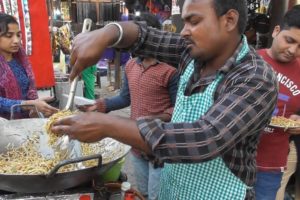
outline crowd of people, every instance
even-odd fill
[[[287,11],[281,23],[275,26],[272,33],[273,41],[270,48],[257,50],[250,46],[244,33],[247,23],[247,6],[245,1],[221,0],[205,0],[201,1],[185,0],[181,14],[185,25],[179,34],[162,31],[154,16],[145,13],[137,20],[122,22],[114,22],[94,31],[77,35],[74,39],[70,61],[72,68],[70,79],[72,80],[84,70],[98,62],[108,46],[130,52],[135,56],[126,63],[122,87],[118,96],[104,99],[97,99],[94,105],[79,107],[84,112],[59,119],[53,124],[52,131],[57,134],[68,134],[70,138],[85,142],[94,142],[109,137],[132,146],[131,161],[134,165],[139,189],[148,199],[211,199],[216,200],[233,199],[283,200],[288,181],[299,165],[300,151],[300,128],[285,129],[273,127],[268,125],[272,116],[282,116],[296,121],[300,121],[300,25],[300,5],[296,5]],[[20,40],[20,32],[17,21],[9,15],[0,13],[0,116],[9,119],[12,105],[35,105],[38,112],[48,116],[59,110],[47,104],[50,99],[39,99],[34,84],[34,77],[29,63],[21,47]],[[130,106],[131,114],[130,119],[106,114],[111,111]],[[37,114],[32,108],[22,107],[17,110],[19,117],[33,117]],[[296,182],[295,199],[300,199],[300,186]]]

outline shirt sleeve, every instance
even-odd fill
[[[129,90],[128,81],[126,73],[123,73],[123,82],[122,87],[120,90],[120,91],[119,95],[109,98],[105,99],[105,111],[108,112],[124,108],[129,106],[131,102],[130,99],[130,94]]]
[[[258,134],[264,127],[271,116],[276,104],[277,94],[278,90],[276,82],[276,77],[266,70],[255,72],[264,76],[254,76],[255,71],[251,71],[246,75],[240,75],[231,80],[231,83],[227,85],[225,90],[221,93],[215,101],[213,106],[202,117],[195,121],[190,123],[165,123],[157,119],[153,120],[144,118],[139,118],[137,122],[141,135],[152,150],[153,155],[162,162],[176,162],[191,163],[208,161],[217,157],[223,154],[248,136]]]
[[[172,66],[177,67],[180,62],[181,57],[184,50],[186,52],[184,39],[177,33],[173,33],[159,30],[151,27],[147,27],[146,23],[142,22],[136,22],[137,25],[139,25],[139,37],[137,41],[129,50],[129,51],[133,52],[135,56],[140,56],[156,58],[159,61],[167,63]]]
[[[10,113],[10,110],[13,105],[16,105],[21,104],[22,100],[16,100],[0,97],[0,113]],[[17,112],[21,112],[21,110],[18,106],[15,111]]]
[[[27,99],[25,100],[31,100],[38,99],[38,95],[36,87],[35,78],[32,70],[32,66],[30,64],[28,67],[27,65],[26,71],[29,81],[29,86],[27,94]]]
[[[176,100],[176,98],[178,87],[179,76],[178,72],[177,72],[172,75],[174,76],[171,76],[169,81],[168,84],[168,89],[169,95],[171,99],[172,107],[167,109],[164,113],[166,113],[170,115],[171,116],[172,116]]]

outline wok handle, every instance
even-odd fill
[[[10,112],[11,110],[10,120],[13,120],[14,119],[15,109],[15,108],[20,107],[33,107],[35,110],[39,118],[44,118],[44,115],[40,112],[38,110],[36,106],[34,105],[28,105],[16,104],[12,106],[11,105]]]
[[[98,166],[99,168],[102,164],[102,155],[100,154],[96,154],[94,155],[81,157],[67,160],[62,161],[57,164],[46,176],[47,178],[52,177],[55,175],[60,168],[66,165],[73,164],[73,163],[77,163],[89,160],[98,159]]]

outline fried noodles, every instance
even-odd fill
[[[3,174],[25,175],[42,174],[46,174],[56,165],[60,162],[59,155],[57,154],[54,155],[54,158],[48,159],[44,157],[39,153],[37,145],[39,141],[39,136],[35,135],[29,138],[28,138],[27,142],[23,143],[20,147],[16,148],[12,145],[9,144],[7,147],[8,151],[5,153],[0,154],[0,173]],[[65,172],[74,170],[74,165],[66,165],[59,170],[59,172]]]
[[[270,124],[272,126],[281,127],[286,129],[291,128],[293,128],[300,127],[300,122],[297,122],[293,120],[285,118],[286,117],[278,116],[274,116],[276,117],[272,117]]]
[[[55,143],[59,137],[58,135],[54,134],[51,130],[51,128],[53,124],[54,123],[58,120],[64,117],[69,116],[73,114],[73,112],[69,110],[62,110],[52,115],[48,120],[46,124],[46,130],[49,135],[49,141],[48,141],[51,146],[55,144]]]
[[[44,157],[39,151],[40,139],[40,135],[33,134],[32,136],[28,137],[27,141],[23,143],[20,147],[15,147],[10,144],[6,147],[8,151],[5,153],[0,153],[0,174],[17,175],[37,175],[46,174],[61,161],[63,160],[59,152],[54,152],[54,155],[49,158]],[[110,138],[108,138],[96,143],[81,143],[82,156],[86,156],[98,154],[102,154],[102,164],[110,162],[124,154],[124,146],[120,143]],[[65,111],[65,110],[57,113],[50,117],[45,127],[49,137],[47,144],[52,148],[55,144],[59,136],[51,132],[51,127],[54,122],[59,119],[66,116],[73,114],[71,111]],[[77,169],[75,164],[70,164],[60,168],[58,172],[60,173],[73,171]],[[83,161],[83,165],[88,168],[98,166],[98,159]]]

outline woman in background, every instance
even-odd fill
[[[36,106],[37,110],[47,116],[51,115],[58,110],[45,102],[51,100],[51,96],[43,99],[38,99],[37,91],[35,87],[35,82],[31,66],[24,52],[21,47],[21,32],[18,23],[14,17],[0,12],[0,117],[9,119],[11,107],[18,104],[27,105],[32,105]],[[29,117],[29,115],[34,113],[32,108],[18,108],[14,111],[17,113],[17,118]]]

